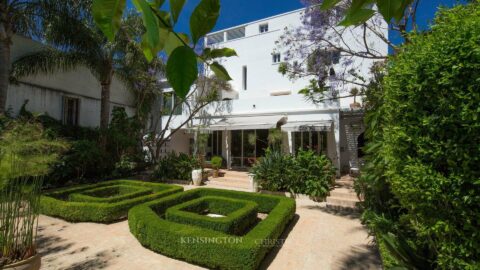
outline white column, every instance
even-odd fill
[[[231,156],[229,144],[229,131],[225,130],[224,129],[225,135],[225,141],[226,159],[227,169],[231,169]]]
[[[333,125],[335,142],[336,148],[336,157],[334,161],[336,163],[337,173],[337,177],[339,177],[341,176],[340,172],[341,168],[340,155],[340,113],[339,111],[335,117],[334,116],[334,121]]]
[[[293,138],[291,130],[290,132],[289,130],[287,134],[288,136],[288,145],[289,153],[292,154],[294,153],[293,146],[294,146],[293,143]]]

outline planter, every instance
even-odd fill
[[[219,176],[219,170],[218,169],[214,169],[213,174],[213,178],[218,178]]]
[[[258,183],[255,181],[254,176],[256,175],[252,174],[248,174],[249,180],[250,180],[251,190],[254,192],[258,192],[259,190]]]
[[[202,183],[202,179],[203,177],[201,168],[196,170],[192,170],[192,181],[195,186],[200,186]]]
[[[41,256],[38,254],[35,255],[25,260],[8,265],[5,266],[1,269],[6,270],[39,270],[41,265]]]

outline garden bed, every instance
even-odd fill
[[[179,192],[183,191],[183,187],[171,185],[138,181],[130,180],[113,180],[99,183],[66,188],[45,193],[41,198],[41,213],[47,215],[58,217],[73,222],[86,221],[108,223],[125,218],[130,208],[139,204],[167,196]]]
[[[130,230],[145,247],[162,254],[211,268],[230,269],[256,269],[270,249],[279,244],[277,240],[295,213],[295,201],[291,198],[234,191],[203,188],[179,193],[134,207],[129,212],[129,224]],[[198,220],[203,217],[197,212],[192,214],[197,216],[190,219],[183,217],[182,222],[178,222],[170,217],[172,211],[185,210],[190,206],[199,206],[200,213],[207,208],[213,213],[225,215],[225,218],[248,223],[248,225],[240,224],[241,230],[241,236],[223,231],[217,227],[220,222],[216,222],[213,217],[204,217],[202,225],[198,225]],[[251,213],[257,212],[267,216],[262,220]],[[207,207],[198,202],[211,200]],[[250,222],[252,216],[256,218],[255,222]],[[211,206],[215,201],[219,206]]]

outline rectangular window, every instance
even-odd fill
[[[68,125],[77,126],[78,124],[79,112],[79,98],[63,97],[63,124]]]
[[[245,27],[241,27],[237,28],[226,31],[227,36],[227,40],[232,40],[245,37]]]
[[[182,113],[182,100],[176,96],[173,92],[163,93],[163,102],[162,115],[170,115],[172,112],[173,109],[173,115],[181,115]]]
[[[242,86],[243,90],[247,90],[247,66],[243,66],[242,71]]]
[[[317,131],[305,131],[301,132],[293,132],[294,148],[294,153],[298,153],[299,149],[307,150],[311,150],[318,154],[327,154],[327,132]]]
[[[279,53],[276,53],[272,54],[272,59],[273,63],[279,63],[281,60],[281,54]]]
[[[268,32],[268,23],[263,23],[265,24],[260,24],[259,27],[259,32],[262,33]]]

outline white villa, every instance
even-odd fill
[[[174,134],[160,152],[165,153],[173,151],[192,154],[195,137],[194,130],[209,134],[206,156],[207,160],[216,155],[223,157],[227,168],[240,169],[250,167],[256,159],[263,156],[268,145],[267,140],[270,129],[281,130],[283,138],[282,147],[284,152],[293,154],[302,148],[325,154],[334,162],[339,174],[358,167],[359,150],[358,146],[363,144],[363,123],[361,110],[350,109],[353,98],[334,99],[320,104],[314,104],[297,92],[309,84],[309,77],[292,81],[278,72],[279,65],[283,60],[283,52],[278,50],[275,43],[284,32],[285,28],[295,28],[301,25],[301,18],[304,8],[208,34],[203,43],[212,48],[226,47],[234,49],[239,56],[220,60],[233,79],[231,83],[234,92],[222,92],[222,100],[208,107],[188,125]],[[45,113],[67,124],[94,127],[98,126],[100,121],[100,84],[87,68],[78,68],[72,71],[49,74],[40,74],[23,78],[15,85],[10,85],[7,98],[7,106],[15,115],[28,99],[28,111]],[[130,116],[135,112],[132,95],[116,78],[111,85],[111,110],[116,106],[123,107]],[[12,62],[23,56],[42,49],[45,45],[27,38],[14,36],[11,56]],[[359,59],[359,74],[368,79],[371,60]],[[369,42],[376,51],[387,53],[387,45],[370,35]],[[187,116],[179,110],[168,128],[175,129]],[[348,93],[353,85],[330,85],[338,93]],[[361,29],[354,29],[349,37],[354,47],[357,41],[355,32],[360,36]],[[341,68],[343,59],[340,55],[332,68]],[[256,143],[251,142],[252,133],[256,136]],[[171,98],[166,104],[173,106]]]
[[[363,144],[363,128],[362,112],[349,109],[354,98],[338,99],[316,105],[306,100],[298,91],[308,85],[310,78],[300,79],[293,82],[278,72],[278,65],[283,61],[282,52],[277,50],[275,43],[284,32],[285,27],[297,27],[301,25],[301,18],[304,8],[208,34],[204,41],[207,46],[215,48],[224,47],[235,49],[239,57],[223,58],[222,63],[233,79],[230,83],[235,91],[222,101],[227,109],[218,111],[216,104],[207,109],[205,117],[196,117],[194,124],[173,135],[170,141],[162,151],[166,152],[173,151],[190,152],[194,136],[191,131],[196,126],[201,126],[203,130],[210,134],[206,153],[207,159],[215,155],[222,156],[228,168],[246,168],[252,165],[257,157],[261,157],[265,152],[269,130],[273,128],[281,129],[283,136],[283,150],[288,153],[296,153],[300,148],[311,149],[319,153],[324,153],[335,163],[339,174],[357,166],[359,153],[358,146]],[[359,74],[367,78],[372,61],[361,59]],[[372,37],[369,41],[377,51],[387,53],[387,46]],[[331,85],[338,92],[349,92],[352,85]],[[256,144],[249,142],[250,134],[256,134]],[[342,65],[341,56],[332,68]],[[351,36],[353,46],[355,46],[355,37]],[[179,115],[178,120],[186,116]],[[352,36],[357,31],[353,29]]]

